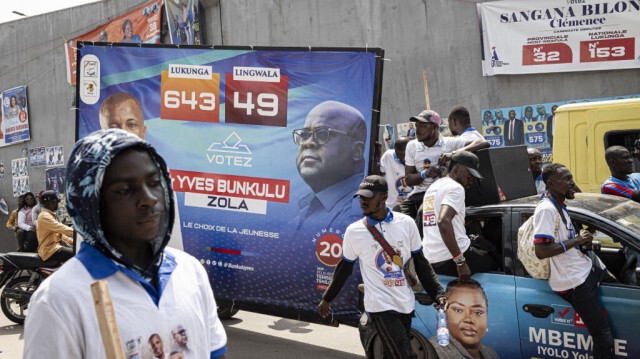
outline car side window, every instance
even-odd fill
[[[501,214],[491,215],[467,216],[465,222],[466,231],[468,236],[472,241],[474,247],[486,251],[499,265],[498,272],[504,273],[503,244],[503,220]]]
[[[623,245],[620,242],[616,240],[606,233],[599,230],[596,230],[594,234],[593,233],[594,241],[599,241],[601,245],[601,248],[623,249]]]
[[[622,243],[612,234],[596,225],[589,223],[575,222],[577,231],[583,228],[593,232],[594,240],[593,245],[588,248],[587,255],[591,250],[604,263],[607,268],[616,278],[620,283],[636,285],[640,282],[637,270],[637,266],[639,254]]]

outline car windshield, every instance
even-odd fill
[[[568,201],[568,206],[572,206],[591,211],[634,232],[640,236],[640,203],[635,202],[625,198],[607,195],[582,193],[584,194],[576,194],[576,199]]]
[[[626,198],[609,195],[605,195],[592,193],[576,193],[575,198],[566,202],[569,207],[577,208],[594,213],[606,219],[616,223],[635,233],[640,238],[640,203],[635,202]],[[511,200],[503,203],[507,205],[536,205],[540,199],[539,195]]]
[[[632,201],[628,201],[624,203],[621,203],[613,207],[604,209],[599,212],[600,215],[629,229],[640,235],[640,203]]]

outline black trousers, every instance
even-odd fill
[[[423,199],[425,192],[420,192],[412,195],[406,198],[399,204],[400,208],[400,212],[407,215],[412,218],[417,219],[418,212],[421,208],[423,203]]]
[[[418,358],[411,348],[410,335],[411,323],[414,313],[405,314],[394,311],[383,311],[385,312],[369,313],[370,324],[369,325],[369,333],[366,344],[366,359],[373,359],[373,347],[371,340],[373,337],[372,333],[377,333],[383,344],[384,359],[409,359]]]
[[[16,233],[17,239],[18,239],[19,249],[20,252],[37,252],[38,245],[38,241],[37,236],[35,231],[26,231],[22,229],[18,229]]]
[[[499,265],[490,254],[489,252],[477,248],[471,245],[463,254],[470,269],[473,274],[482,272],[486,272],[499,269]],[[444,261],[433,263],[431,265],[437,275],[438,274],[446,275],[458,277],[457,266],[452,259],[449,259]]]
[[[74,252],[72,248],[66,247],[62,247],[57,250],[49,259],[49,260],[53,260],[61,262],[64,262],[74,256]]]
[[[610,276],[608,272],[594,264],[585,282],[573,289],[563,292],[557,292],[560,296],[572,305],[574,309],[580,316],[593,340],[593,353],[594,359],[614,358],[613,349],[614,340],[612,335],[611,330],[597,297],[598,293],[598,288],[601,282],[611,281],[615,282],[614,278]]]

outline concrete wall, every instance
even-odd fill
[[[422,71],[427,70],[431,108],[446,116],[450,108],[457,104],[465,104],[472,113],[474,125],[480,126],[480,109],[576,99],[640,93],[640,70],[628,70],[529,75],[482,77],[480,35],[475,3],[471,1],[451,0],[201,0],[204,8],[206,43],[220,45],[298,46],[326,47],[331,46],[381,47],[386,51],[384,69],[381,116],[381,123],[405,122],[425,107]],[[63,41],[89,31],[107,19],[116,17],[141,2],[136,0],[105,0],[99,2],[0,25],[0,90],[27,84],[32,141],[0,148],[0,159],[10,166],[11,159],[22,157],[23,150],[30,147],[63,145],[67,157],[75,138],[75,115],[71,108],[74,91],[66,82]],[[29,173],[33,192],[44,189],[44,167],[32,167]],[[0,183],[0,195],[13,209],[16,203],[12,195],[10,172]],[[5,250],[15,245],[12,234],[0,225],[0,250]],[[0,222],[4,223],[8,217],[0,214]]]
[[[11,160],[16,158],[27,157],[29,147],[63,145],[65,154],[65,164],[75,140],[75,114],[73,110],[73,100],[76,90],[67,83],[64,47],[65,40],[75,37],[93,29],[106,19],[115,17],[141,2],[126,0],[112,0],[95,3],[51,13],[0,24],[0,91],[27,84],[28,102],[31,137],[30,141],[0,148],[0,160],[5,162],[5,178],[0,180],[0,198],[4,198],[9,205],[10,211],[16,208],[17,202],[12,193]],[[0,251],[14,250],[18,245],[14,234],[5,227],[8,216],[0,213]],[[35,193],[45,189],[45,166],[29,167],[30,189]]]

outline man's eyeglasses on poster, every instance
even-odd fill
[[[326,127],[321,127],[313,130],[303,129],[299,129],[293,130],[293,140],[296,145],[300,145],[308,140],[312,137],[315,142],[319,145],[323,145],[329,142],[333,134],[339,134],[348,136],[353,137],[346,132]]]

